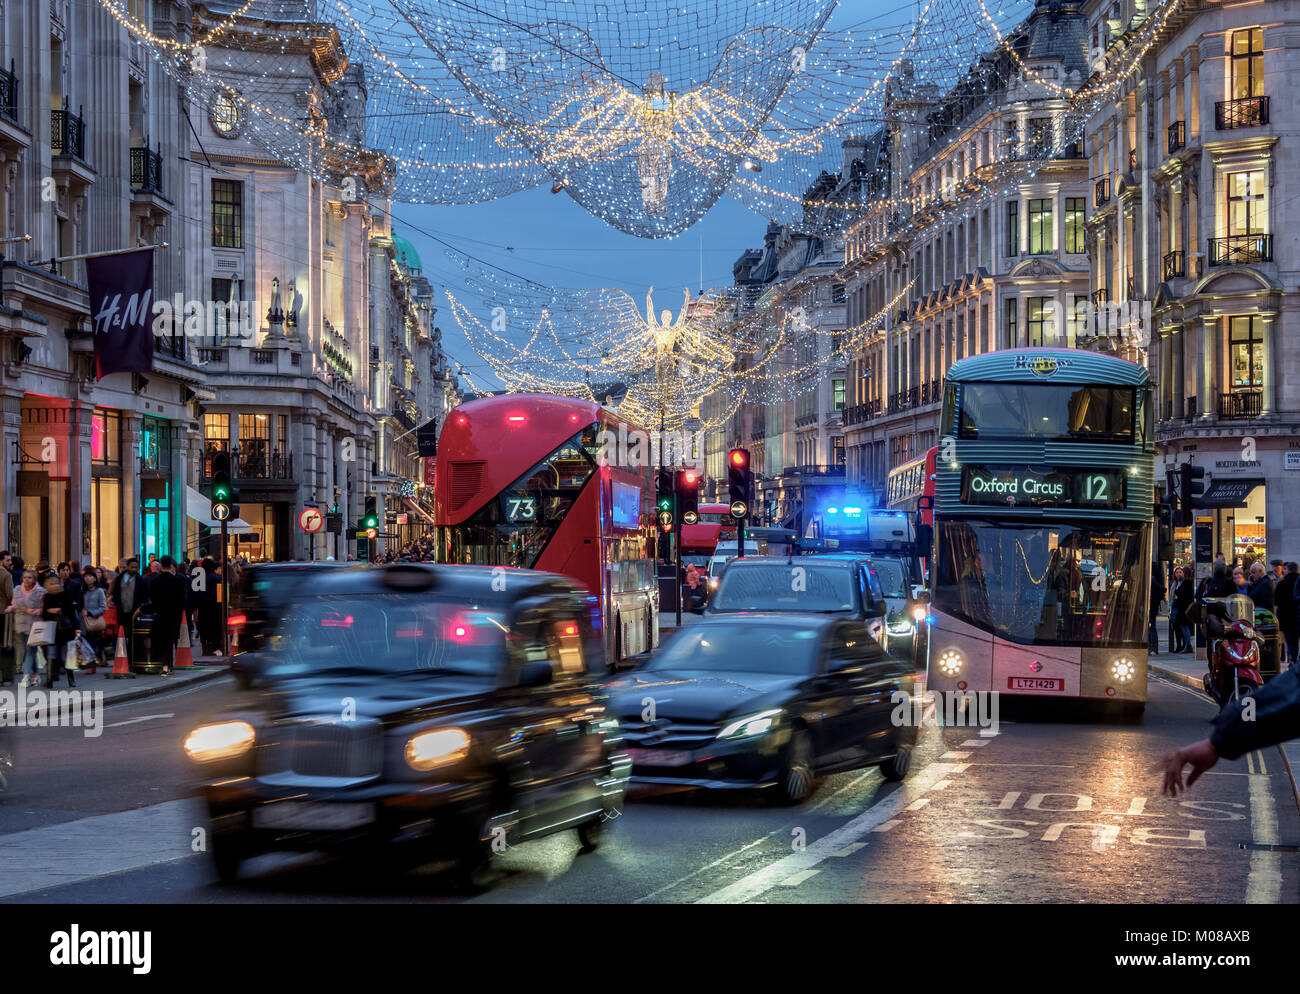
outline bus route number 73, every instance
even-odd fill
[[[506,497],[506,518],[511,522],[531,522],[537,519],[537,498],[530,496]]]

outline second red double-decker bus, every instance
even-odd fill
[[[539,394],[505,394],[466,402],[449,413],[439,437],[434,490],[439,559],[451,563],[525,568],[565,574],[586,586],[593,599],[593,623],[603,638],[606,659],[611,662],[654,649],[658,641],[658,593],[653,561],[654,493],[650,467],[633,465],[610,455],[620,450],[609,442],[638,430],[612,412],[592,402]]]

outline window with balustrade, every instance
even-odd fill
[[[1263,380],[1264,346],[1261,321],[1257,316],[1247,315],[1229,317],[1229,341],[1230,383],[1232,391],[1251,390],[1262,388]]]
[[[1231,43],[1231,99],[1247,99],[1263,95],[1264,81],[1262,28],[1255,27],[1233,32]]]

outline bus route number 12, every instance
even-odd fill
[[[1084,499],[1089,502],[1106,503],[1109,499],[1108,489],[1111,481],[1105,474],[1088,474],[1085,478],[1085,492]]]

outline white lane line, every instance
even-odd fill
[[[840,858],[849,856],[861,849],[866,847],[866,843],[860,842],[856,842],[850,844],[835,852],[830,854],[833,857]]]
[[[966,759],[972,754],[968,751],[947,751],[939,758],[944,761],[952,761]]]
[[[873,832],[878,833],[887,832],[902,822],[897,819],[892,819],[879,825],[872,829]]]
[[[903,810],[908,811],[917,811],[929,804],[931,799],[927,797],[923,797],[918,799]]]
[[[645,903],[685,882],[694,878],[729,861],[778,835],[788,835],[790,825],[783,825],[763,836],[738,848],[634,901],[635,904]],[[815,811],[829,804],[842,794],[855,788],[863,781],[877,772],[874,768],[866,771],[825,798],[814,802],[808,810]]]
[[[193,828],[205,826],[208,820],[202,801],[187,798],[122,812],[95,816],[0,836],[0,896],[21,894],[192,857],[191,843]]]
[[[147,715],[105,725],[105,728],[111,728],[120,727],[152,720],[175,718],[175,713]]]
[[[979,736],[986,738],[991,738],[999,735],[1000,731],[989,728],[979,730]],[[1011,724],[1011,722],[1004,722],[1007,724]]]
[[[961,745],[964,748],[986,747],[990,742],[986,739],[969,739],[962,742]]]
[[[817,875],[821,871],[816,869],[809,869],[794,875],[780,882],[779,886],[788,887],[793,887],[797,886],[813,876]]]
[[[932,784],[930,789],[937,790],[945,789],[950,786],[952,782],[951,780],[943,779]]]
[[[1247,881],[1245,903],[1258,904],[1278,904],[1282,880],[1280,853],[1274,850],[1255,849],[1251,851],[1249,872]],[[1278,824],[1271,791],[1270,777],[1261,774],[1250,777],[1249,790],[1252,836],[1254,842],[1260,845],[1278,845]]]
[[[904,780],[899,788],[838,829],[810,844],[801,852],[790,854],[700,899],[697,903],[739,904],[759,896],[794,874],[813,868],[850,843],[858,841],[875,827],[891,819],[943,777],[952,774],[956,768],[951,764],[935,762],[918,771],[911,780]]]

